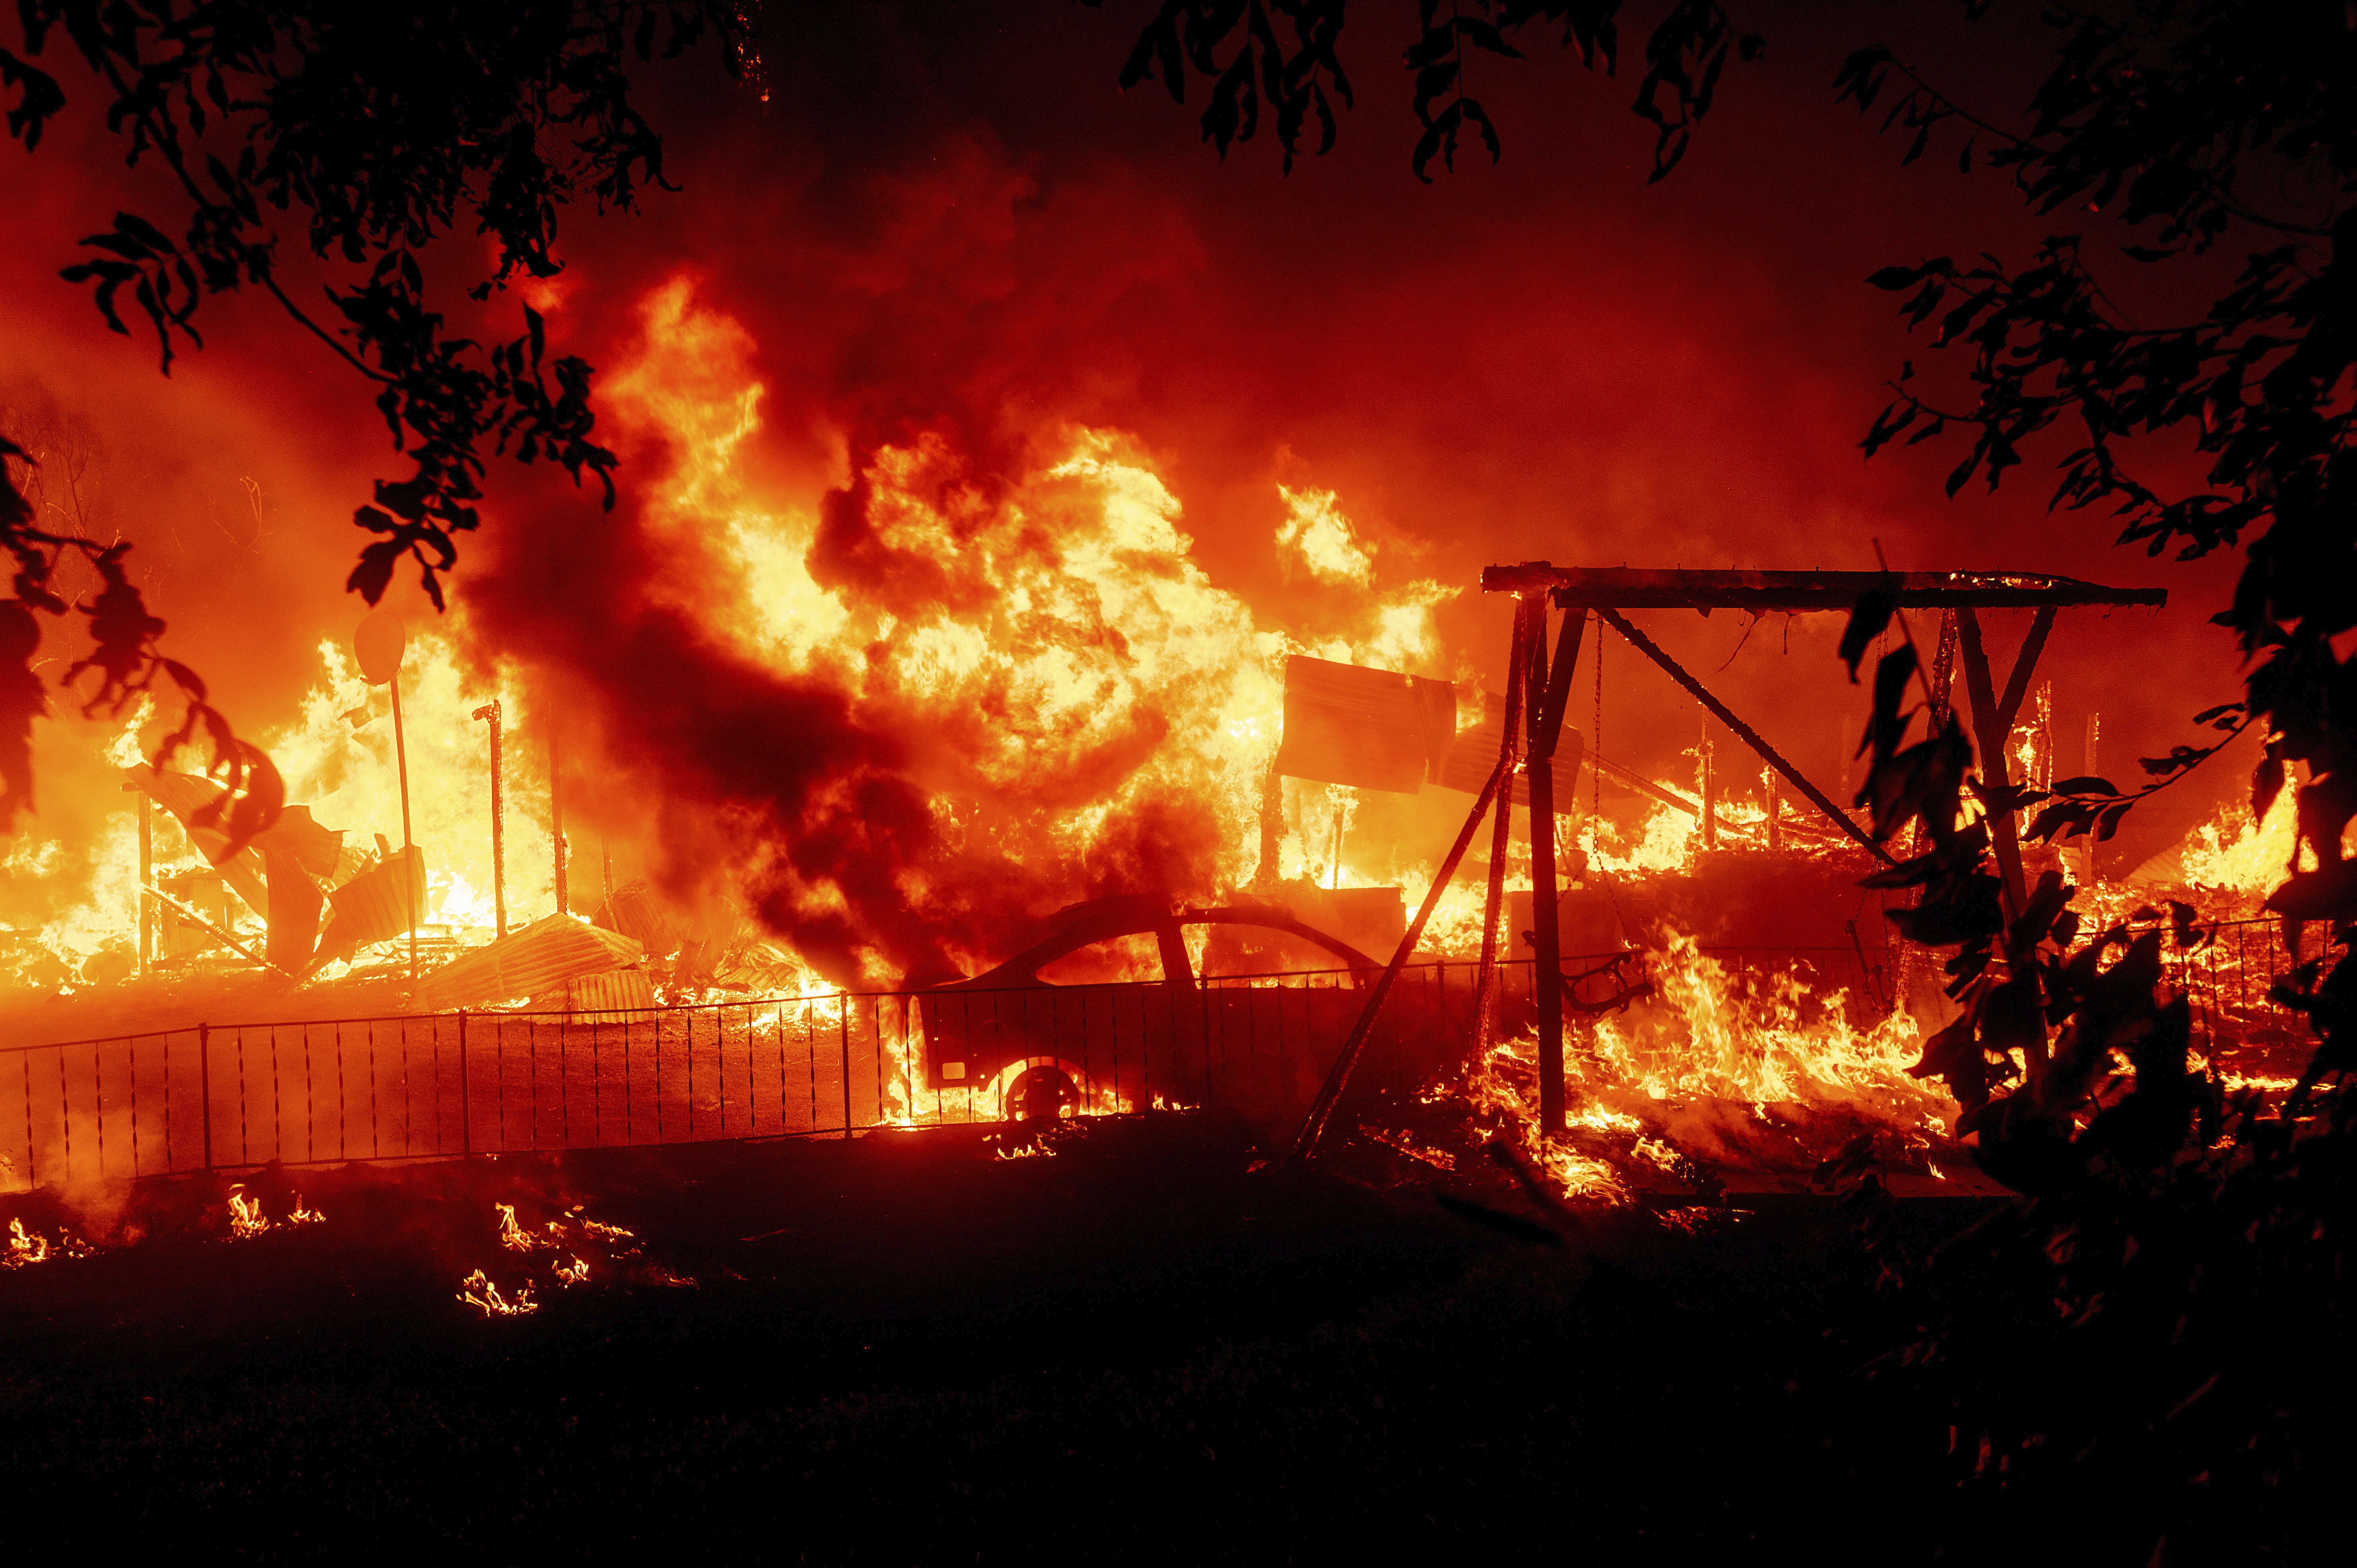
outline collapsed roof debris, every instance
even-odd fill
[[[459,957],[426,976],[414,994],[419,1011],[438,1012],[526,998],[550,999],[567,1011],[651,1006],[652,992],[639,966],[646,957],[646,948],[635,939],[592,925],[573,915],[551,915]],[[639,972],[636,985],[618,980],[580,987],[581,1006],[575,1004],[571,988],[592,979],[603,979],[624,970]]]
[[[341,859],[343,832],[318,825],[306,804],[286,806],[276,823],[232,855],[224,857],[229,835],[212,824],[210,814],[226,791],[211,780],[140,764],[122,770],[125,784],[142,790],[174,815],[193,844],[213,864],[224,881],[267,925],[265,950],[270,964],[294,974],[310,969],[325,895],[320,885],[336,875]]]
[[[305,972],[313,972],[339,959],[348,959],[361,948],[399,936],[414,929],[427,904],[427,879],[422,849],[414,845],[396,852],[378,834],[379,859],[375,865],[359,872],[328,895],[333,909],[317,952],[311,955]]]

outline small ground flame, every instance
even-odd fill
[[[540,1304],[533,1299],[531,1284],[527,1283],[518,1285],[512,1299],[503,1293],[480,1269],[470,1273],[462,1283],[459,1302],[482,1311],[486,1318],[528,1315],[539,1310]]]
[[[30,1266],[60,1258],[76,1258],[89,1255],[94,1249],[67,1230],[60,1230],[54,1240],[37,1230],[28,1230],[20,1218],[12,1218],[9,1222],[5,1251],[0,1252],[0,1268],[16,1269]]]

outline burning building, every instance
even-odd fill
[[[619,242],[523,290],[550,328],[596,358],[599,425],[630,478],[612,517],[594,520],[569,489],[506,489],[439,618],[404,584],[403,732],[350,643],[358,607],[306,596],[298,614],[192,565],[187,598],[292,628],[231,673],[303,816],[221,865],[206,850],[200,784],[138,772],[173,714],[50,726],[64,789],[5,854],[9,1027],[39,1117],[13,1168],[63,1156],[65,1132],[165,1075],[209,1085],[223,1051],[281,1050],[259,1082],[339,1067],[345,1088],[238,1157],[517,1146],[716,1128],[767,1133],[1005,1112],[1011,1103],[1132,1110],[1211,1094],[1203,1047],[1331,1055],[1353,1028],[1364,967],[1296,927],[1382,965],[1437,886],[1383,1050],[1423,1029],[1430,1050],[1394,1079],[1403,1143],[1426,1090],[1603,1139],[1582,1183],[1626,1186],[1693,1104],[1741,1107],[1677,1146],[1735,1152],[1758,1108],[1858,1100],[1923,1164],[1945,1108],[1910,1077],[1932,988],[1889,940],[1847,808],[1857,722],[1823,634],[1735,597],[1715,621],[1592,627],[1589,656],[1550,703],[1551,830],[1477,835],[1444,880],[1451,837],[1528,703],[1479,567],[1543,551],[1566,560],[1854,559],[1868,527],[1945,560],[1913,496],[1798,437],[1847,417],[1759,274],[1720,288],[1728,248],[1652,235],[1635,260],[1605,253],[1570,224],[1535,246],[1488,229],[1516,310],[1449,325],[1400,291],[1458,264],[1435,238],[1330,244],[1282,209],[1239,220],[1212,199],[936,125],[909,151],[777,195],[771,166],[690,134],[684,152],[729,191],[650,252]],[[1154,912],[1028,974],[1073,994],[1017,1034],[1074,1031],[1084,1048],[996,1049],[989,1074],[951,1079],[925,1010],[1118,899]],[[2155,645],[2056,629],[2064,707],[2004,682],[1983,747],[2043,780],[2094,701],[2168,708],[2122,680]],[[1335,267],[1334,364],[1297,370],[1301,273],[1264,289],[1228,253],[1264,220]],[[361,481],[339,470],[281,479],[260,467],[195,521],[261,562],[280,506],[319,512]],[[244,396],[200,360],[229,446],[317,401],[257,370]],[[1418,368],[1448,360],[1474,426],[1389,435]],[[443,1066],[412,1073],[401,1143],[351,1136],[363,1089],[440,1049]],[[2262,892],[2266,873],[2225,817],[2181,871]],[[1990,552],[2043,565],[2044,524],[2007,517]],[[2125,882],[2160,844],[2105,867],[2125,912],[2169,889]],[[1192,986],[1198,1079],[1178,1077],[1179,984]],[[1544,1043],[1541,973],[1567,1021],[1559,1075]],[[394,1019],[376,1064],[331,1021]],[[1069,1009],[1106,997],[1105,1071]],[[659,1040],[649,1091],[605,1057]],[[131,1064],[37,1053],[139,1038]],[[1696,298],[1691,319],[1609,302],[1666,292]],[[2257,984],[2285,957],[2273,937],[2233,972]],[[1520,812],[1540,810],[1526,766],[1499,787]],[[1182,918],[1254,903],[1275,923]],[[1792,767],[1753,757],[1734,713]],[[1771,636],[1797,656],[1763,671]]]
[[[1567,1193],[1605,1200],[1710,1194],[1731,1179],[1793,1183],[1861,1137],[1892,1172],[1937,1185],[1963,1169],[1943,1097],[1910,1074],[1939,1005],[1857,882],[1886,856],[1846,809],[1623,611],[1846,608],[1862,582],[1829,575],[1491,568],[1481,585],[1520,600],[1505,690],[1396,668],[1440,664],[1437,578],[1375,587],[1368,545],[1329,494],[1290,490],[1277,542],[1350,607],[1322,641],[1286,633],[1193,563],[1176,499],[1140,455],[1092,430],[1006,495],[985,498],[945,447],[882,448],[833,515],[798,524],[754,510],[730,464],[759,403],[755,387],[729,422],[705,403],[677,406],[673,487],[640,521],[647,548],[704,553],[714,575],[654,576],[614,625],[558,612],[577,589],[559,564],[462,602],[378,697],[332,639],[299,722],[271,738],[296,805],[264,838],[223,859],[204,780],[130,766],[146,843],[110,939],[139,950],[137,972],[46,981],[102,1025],[26,1041],[21,1182],[89,1160],[109,1176],[202,1165],[407,1156],[1229,1105],[1261,1118],[1272,1144],[1317,1128],[1348,1091],[1352,1123],[1410,1163],[1455,1163],[1469,1132],[1522,1141]],[[2057,607],[2157,601],[2051,577],[1916,574],[1900,591],[1939,648],[1938,693],[1961,671],[1986,756],[2050,768],[2051,741],[2020,712]],[[1584,636],[1598,716],[1607,635],[1666,676],[1658,693],[1718,726],[1682,780],[1609,759],[1569,717]],[[1975,616],[2018,605],[2037,613],[1999,695]],[[649,303],[662,340],[728,339],[676,289]],[[2269,936],[2213,1046],[2253,1044],[2249,977],[2285,961]],[[143,1103],[167,1131],[105,1155],[104,1133]],[[479,716],[494,702],[509,719],[500,773]],[[552,660],[540,669],[481,643],[495,607],[503,641]],[[1451,848],[1433,841],[1470,796],[1476,805]],[[2026,852],[1999,832],[2015,899]]]

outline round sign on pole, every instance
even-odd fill
[[[361,673],[371,685],[382,685],[393,682],[401,666],[405,650],[405,629],[400,618],[389,609],[378,608],[364,618],[354,633],[354,649]]]

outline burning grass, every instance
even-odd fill
[[[1802,1191],[1823,1187],[1828,1163],[1858,1147],[1883,1175],[1940,1182],[1939,1164],[1960,1175],[1970,1170],[1969,1155],[1945,1134],[1953,1103],[1909,1072],[1920,1056],[1920,1027],[1903,1012],[1853,1007],[1846,991],[1819,992],[1803,971],[1792,968],[1736,973],[1681,933],[1647,961],[1648,995],[1566,1030],[1567,1133],[1556,1139],[1541,1135],[1536,1030],[1512,1035],[1408,1102],[1395,1098],[1363,1114],[1365,1137],[1428,1173],[1480,1169],[1484,1144],[1511,1147],[1564,1198],[1591,1210],[1667,1197],[1717,1199],[1731,1185]]]

